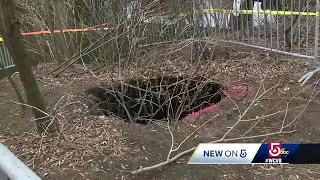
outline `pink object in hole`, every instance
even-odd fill
[[[252,91],[252,88],[247,84],[242,84],[238,85],[229,85],[225,86],[224,91],[223,89],[224,95],[224,96],[222,100],[227,100],[234,97],[239,98],[244,98],[246,95]],[[198,117],[201,113],[205,112],[209,112],[215,110],[217,107],[216,103],[215,105],[210,106],[202,109],[198,111],[190,113],[188,116],[190,117],[194,117],[194,118]],[[227,98],[228,96],[229,98]]]

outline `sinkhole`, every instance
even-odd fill
[[[165,77],[130,79],[122,83],[118,83],[105,87],[93,87],[89,88],[85,91],[86,99],[90,101],[93,106],[88,106],[97,108],[99,113],[102,113],[107,116],[114,114],[127,122],[134,122],[144,124],[157,120],[180,120],[188,116],[196,115],[202,111],[213,110],[215,105],[221,101],[225,96],[225,87],[218,83],[213,82],[203,77],[190,77],[180,76],[176,77],[166,76]]]

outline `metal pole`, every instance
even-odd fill
[[[305,85],[309,80],[313,78],[313,77],[316,73],[320,72],[318,52],[319,38],[319,20],[320,4],[320,0],[316,0],[316,19],[315,32],[315,36],[314,53],[314,57],[313,62],[314,70],[310,72],[309,72],[302,77],[298,82],[301,83],[301,86]]]
[[[0,170],[8,177],[12,180],[41,180],[41,178],[27,166],[9,150],[8,151],[7,147],[0,143]],[[1,176],[0,176],[0,178],[4,178]]]
[[[315,33],[315,38],[314,55],[314,67],[316,70],[319,66],[319,61],[318,52],[319,48],[318,50],[319,42],[319,20],[320,4],[320,0],[316,0],[316,10],[317,16],[316,16]]]

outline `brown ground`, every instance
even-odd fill
[[[179,159],[174,163],[158,169],[136,176],[130,175],[130,171],[157,164],[166,159],[171,143],[171,138],[165,122],[156,123],[146,126],[135,124],[127,124],[112,117],[96,117],[88,115],[80,99],[80,92],[83,88],[96,83],[94,76],[81,74],[76,76],[69,76],[62,78],[56,78],[46,77],[37,81],[40,87],[51,115],[56,117],[62,125],[62,133],[67,138],[59,143],[58,137],[40,137],[34,133],[34,123],[31,118],[30,111],[23,119],[20,114],[19,106],[12,102],[18,99],[7,80],[0,80],[0,141],[16,154],[44,179],[160,179],[293,179],[320,179],[319,169],[318,165],[287,165],[283,166],[265,165],[187,165],[190,154]],[[220,139],[239,119],[240,112],[245,115],[240,120],[252,120],[250,121],[240,122],[226,138],[247,137],[279,132],[283,123],[285,127],[282,132],[298,130],[292,133],[235,140],[231,142],[265,142],[273,140],[288,142],[319,142],[320,133],[318,121],[320,113],[319,108],[320,98],[318,94],[319,85],[315,84],[301,88],[296,81],[312,66],[304,60],[298,60],[291,57],[273,56],[263,52],[244,51],[236,48],[230,50],[231,54],[225,55],[227,60],[218,60],[214,63],[203,67],[215,70],[214,78],[219,79],[221,83],[228,84],[235,82],[248,83],[252,85],[253,93],[244,99],[234,99],[220,103],[217,111],[203,114],[196,120],[189,118],[177,123],[173,131],[175,147],[201,124],[212,118],[205,126],[191,137],[177,152],[181,152],[196,145],[200,142],[208,142]],[[53,69],[53,65],[47,64],[36,69],[36,74],[40,75],[49,69]],[[256,92],[260,95],[271,86],[276,86],[263,95],[253,103]],[[183,66],[171,64],[171,71],[175,68],[183,69]],[[105,77],[103,71],[97,72],[99,78]],[[266,78],[262,82],[262,76]],[[178,153],[173,151],[173,155]],[[237,54],[233,52],[242,52]]]

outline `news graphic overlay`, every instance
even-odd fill
[[[195,150],[189,161],[189,164],[320,164],[320,144],[295,144],[276,142],[270,142],[265,144],[257,143],[223,143],[203,144],[199,144]]]
[[[259,149],[260,149],[261,145],[260,143],[241,144],[237,143],[215,143],[211,144],[199,144],[197,148],[195,150],[189,161],[189,164],[251,164],[251,163]]]
[[[296,151],[299,146],[299,144],[283,144],[280,142],[270,142],[266,144],[262,144],[260,148],[252,162],[252,164],[289,164],[291,159],[293,159],[294,155]]]
[[[280,158],[282,154],[284,154],[288,155],[289,153],[289,151],[284,151],[286,150],[282,149],[282,144],[280,143],[268,143],[268,157],[274,157],[272,158],[276,157]]]
[[[275,142],[271,142],[266,144],[262,144],[260,148],[252,162],[252,164],[320,164],[320,144],[295,144]]]

